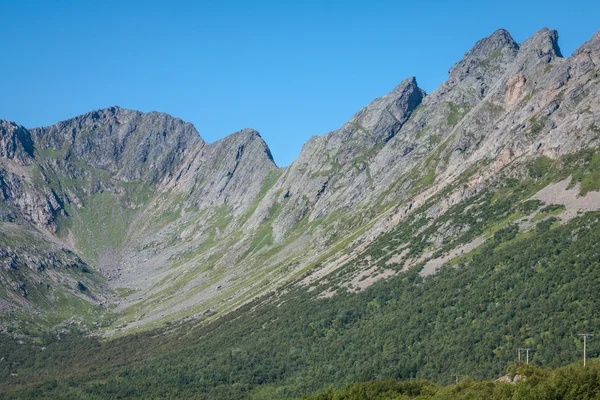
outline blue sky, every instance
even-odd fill
[[[446,79],[448,70],[479,39],[505,27],[519,43],[544,26],[560,31],[559,43],[564,55],[568,55],[600,29],[600,1],[410,1],[177,1],[65,1],[0,0],[0,118],[12,120],[27,127],[47,125],[93,110],[114,105],[145,111],[163,111],[193,123],[205,140],[212,142],[245,127],[257,129],[271,148],[277,165],[286,165],[293,161],[308,138],[337,128],[371,100],[390,91],[403,79],[415,75],[420,86],[430,93]]]

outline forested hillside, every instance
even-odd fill
[[[389,381],[373,381],[351,385],[341,391],[330,391],[323,394],[303,398],[309,400],[395,400],[413,399],[420,400],[439,399],[481,399],[498,400],[521,399],[572,399],[597,398],[600,394],[599,364],[597,359],[585,368],[580,364],[575,364],[553,370],[536,367],[531,365],[517,364],[509,366],[507,378],[516,384],[496,381],[481,381],[473,380],[467,377],[460,377],[460,382],[446,387],[433,384],[429,381],[421,380],[405,382]]]

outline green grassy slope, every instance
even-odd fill
[[[0,315],[0,324],[2,330],[35,336],[45,330],[56,329],[58,325],[73,323],[83,328],[92,330],[105,323],[111,313],[99,304],[103,301],[106,290],[103,277],[71,251],[56,243],[48,241],[45,235],[26,224],[4,222],[0,222],[0,306],[6,307]],[[10,307],[13,303],[22,307]]]

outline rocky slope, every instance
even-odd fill
[[[110,329],[149,327],[157,323],[188,318],[212,318],[289,282],[297,282],[328,296],[345,287],[358,291],[376,281],[418,264],[430,273],[464,252],[473,251],[501,226],[476,235],[473,226],[450,218],[456,209],[510,179],[525,179],[534,166],[577,157],[586,149],[596,149],[600,139],[600,32],[565,59],[561,54],[556,31],[542,29],[520,45],[503,29],[480,41],[449,71],[449,79],[430,95],[419,88],[415,77],[402,81],[393,91],[371,102],[338,130],[308,140],[297,160],[286,168],[277,168],[264,141],[257,132],[247,128],[215,143],[205,143],[191,125],[162,113],[143,113],[114,107],[89,113],[48,127],[28,130],[5,120],[0,123],[0,218],[4,226],[0,240],[3,308],[13,310],[25,307],[43,312],[57,290],[99,307],[77,311],[97,319],[96,310],[104,310]],[[15,259],[36,259],[27,269],[35,271],[33,264],[56,266],[54,276],[45,268],[12,280],[28,285],[37,280],[48,285],[42,301],[26,297],[8,278]],[[400,242],[381,250],[376,261],[368,252],[377,247],[377,239],[421,219],[429,221]],[[598,189],[596,165],[579,164],[581,196]],[[5,232],[13,231],[40,244],[34,248],[14,247],[28,239],[10,240]],[[343,268],[351,260],[364,260],[358,269]],[[5,324],[18,321],[6,312]],[[596,209],[595,201],[589,200],[586,210]],[[457,239],[471,234],[469,244]]]

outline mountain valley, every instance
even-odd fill
[[[544,28],[519,45],[503,28],[476,43],[449,71],[448,80],[428,95],[412,76],[362,109],[338,130],[310,138],[293,164],[279,168],[259,132],[246,128],[214,143],[206,143],[191,124],[163,113],[127,110],[116,106],[91,112],[48,127],[27,129],[13,122],[0,120],[0,269],[1,391],[11,398],[101,398],[112,397],[169,398],[293,398],[368,380],[425,378],[448,385],[457,373],[483,379],[502,375],[518,346],[535,348],[534,361],[545,367],[558,367],[578,359],[581,345],[575,334],[598,329],[600,265],[600,31],[568,57],[561,55],[557,32]],[[590,356],[600,356],[600,347],[591,342]]]

